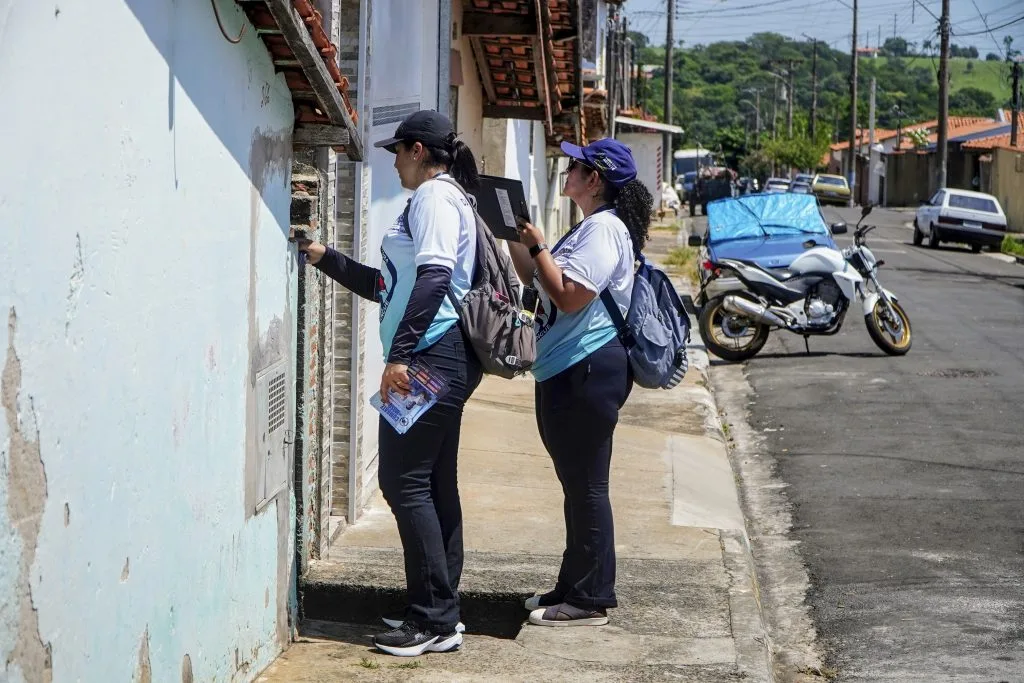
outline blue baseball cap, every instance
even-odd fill
[[[603,138],[583,147],[566,142],[562,142],[560,146],[562,151],[568,156],[579,160],[596,169],[601,177],[619,189],[637,177],[636,166],[630,148],[617,140],[610,138]]]

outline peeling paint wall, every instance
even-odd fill
[[[292,106],[289,92],[251,26],[237,46],[223,39],[209,3],[168,0],[123,0],[105,3],[8,3],[0,11],[0,89],[5,103],[0,115],[0,380],[0,681],[249,681],[272,660],[289,640],[294,614],[294,501],[288,452],[283,452],[287,485],[261,507],[260,476],[273,473],[257,455],[256,376],[275,360],[285,359],[289,392],[294,388],[296,260],[286,240],[289,226]],[[231,2],[217,2],[227,31],[235,33],[246,19]],[[285,428],[294,433],[294,398],[289,394]]]

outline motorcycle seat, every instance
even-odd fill
[[[780,268],[767,269],[754,261],[749,259],[733,259],[735,260],[749,266],[760,270],[768,274],[780,282],[784,282],[794,277],[792,273],[788,269]]]

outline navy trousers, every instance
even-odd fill
[[[464,405],[481,380],[482,374],[478,360],[456,325],[435,344],[417,355],[450,378],[450,392],[421,417],[405,434],[399,434],[381,417],[379,423],[379,456],[378,477],[381,490],[395,517],[403,546],[409,608],[407,618],[436,632],[451,632],[459,620],[459,586],[463,565],[462,515],[457,480],[457,457]]]
[[[616,607],[614,526],[609,494],[609,475],[613,438],[619,411],[629,396],[633,380],[626,351],[618,339],[614,339],[582,361],[536,385],[536,416],[541,437],[563,489],[566,543],[555,591],[567,604],[587,609]]]

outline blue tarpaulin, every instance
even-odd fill
[[[808,194],[777,193],[773,194],[757,194],[715,201],[708,204],[708,245],[730,240],[754,237],[793,235],[799,233],[830,235],[829,229],[822,216],[815,197]]]

